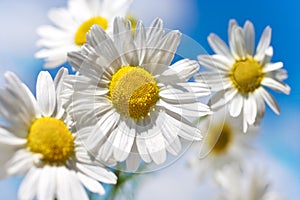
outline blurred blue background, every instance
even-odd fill
[[[300,126],[300,83],[299,78],[300,74],[298,61],[299,55],[300,37],[300,1],[260,0],[245,1],[235,0],[189,0],[185,1],[179,0],[134,0],[131,10],[132,14],[143,20],[147,26],[155,17],[163,18],[166,28],[173,29],[178,29],[184,34],[192,38],[204,48],[208,53],[212,53],[206,39],[210,32],[214,32],[227,42],[227,26],[230,19],[235,18],[242,26],[247,19],[252,21],[256,30],[256,42],[264,29],[269,24],[272,29],[272,45],[274,49],[273,61],[282,61],[289,75],[287,82],[292,88],[290,96],[272,93],[280,104],[281,110],[281,115],[277,116],[268,108],[262,124],[257,144],[262,153],[257,154],[257,162],[266,166],[274,180],[274,187],[288,199],[300,199],[300,146],[299,142]],[[37,50],[35,43],[38,38],[35,31],[38,26],[49,23],[47,16],[48,8],[66,6],[66,1],[60,0],[29,0],[25,1],[19,0],[4,1],[0,0],[0,86],[3,87],[4,81],[3,74],[8,70],[15,72],[34,92],[37,74],[42,69],[43,61],[34,59],[33,55]],[[146,175],[137,194],[137,199],[164,199],[168,198],[179,199],[198,199],[202,197],[212,198],[207,193],[207,187],[199,184],[192,171],[186,169],[184,157],[172,166],[152,175]],[[0,199],[16,199],[16,194],[20,178],[10,178],[0,181]],[[192,49],[188,57],[195,59],[200,50]]]

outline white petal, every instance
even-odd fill
[[[164,139],[160,131],[156,128],[151,128],[153,129],[149,129],[148,132],[147,138],[145,138],[145,143],[150,156],[151,156],[152,160],[158,165],[163,163],[166,159],[166,151],[165,146]]]
[[[162,126],[162,130],[164,138],[165,138],[166,148],[171,154],[176,155],[180,152],[181,148],[181,143],[177,134],[175,133],[177,132],[176,127],[173,126],[168,123],[164,123],[164,126]]]
[[[243,122],[243,132],[246,133],[248,128],[248,126],[246,114],[246,108],[244,105],[243,109],[243,120],[242,118]],[[244,104],[245,104],[245,98],[244,100]]]
[[[54,199],[56,190],[56,167],[44,166],[46,167],[43,167],[39,180],[38,187],[37,195],[37,199],[52,200]]]
[[[279,115],[280,113],[280,109],[278,104],[272,95],[268,93],[265,89],[261,87],[261,88],[258,89],[259,94],[263,97],[266,102],[275,113]]]
[[[44,116],[50,116],[52,115],[56,105],[56,96],[54,84],[50,74],[48,73],[50,72],[43,71],[41,72],[40,72],[37,80],[36,89],[36,93],[38,104],[40,105],[42,112]]]
[[[190,141],[194,141],[194,140],[198,141],[202,139],[202,135],[200,130],[194,126],[191,122],[189,122],[185,119],[180,116],[170,112],[169,112],[165,114],[165,121],[166,125],[168,123],[167,127],[169,127],[169,129],[176,130],[174,133],[185,139]]]
[[[212,56],[206,55],[199,55],[198,58],[199,62],[206,67],[211,69],[220,70],[225,72],[229,72],[228,71],[231,66],[225,59],[227,58],[222,56],[216,55]]]
[[[255,100],[251,95],[249,96],[247,97],[249,98],[244,99],[244,116],[246,119],[248,124],[250,125],[254,124],[256,118],[257,110],[257,105]]]
[[[245,46],[247,50],[248,55],[252,56],[254,52],[255,35],[254,28],[253,24],[249,21],[247,20],[244,25],[244,32],[245,42]]]
[[[288,95],[290,92],[290,88],[289,86],[285,84],[275,80],[269,77],[266,77],[262,80],[261,84],[265,86],[269,87],[275,90],[276,91],[278,91]]]
[[[97,194],[104,195],[105,193],[105,191],[102,185],[101,184],[90,177],[87,176],[79,172],[78,171],[77,175],[79,179],[86,188],[90,191],[94,193],[99,193]]]
[[[58,167],[57,170],[56,178],[57,182],[56,195],[57,199],[61,199],[66,200],[72,199],[72,194],[70,178],[70,173],[68,169],[67,170],[64,166],[62,167]],[[76,189],[78,188],[74,188],[72,189]]]
[[[135,139],[136,131],[133,124],[132,125],[130,121],[127,121],[127,123],[125,122],[120,123],[119,127],[118,127],[115,139],[112,145],[114,146],[114,158],[119,161],[121,162],[125,160],[128,156],[131,151],[133,144],[133,143]]]
[[[93,149],[94,148],[98,147],[99,144],[102,139],[115,127],[119,120],[120,115],[118,115],[114,109],[112,109],[103,115],[99,121],[98,121],[88,139],[87,144],[89,144],[89,148]]]
[[[32,168],[27,174],[22,182],[20,187],[18,191],[18,198],[21,199],[33,199],[36,194],[39,181],[40,175],[42,170],[38,168]]]
[[[187,59],[183,59],[175,63],[171,66],[171,69],[175,70],[177,73],[180,79],[186,81],[190,79],[198,70],[199,69],[199,65],[196,61]]]
[[[255,59],[260,61],[261,60],[263,59],[266,51],[270,44],[271,40],[271,33],[272,31],[270,27],[268,25],[264,30],[264,31],[257,46],[256,51]]]
[[[89,198],[85,190],[81,184],[78,177],[77,176],[75,172],[76,171],[69,171],[69,177],[68,183],[69,181],[69,186],[72,198],[71,196],[71,200],[72,199],[89,200]]]
[[[17,137],[10,132],[5,129],[4,129],[0,127],[0,143],[5,144],[11,145],[15,145],[17,146],[26,144],[27,140],[22,138]]]
[[[233,88],[225,92],[224,97],[225,97],[225,101],[228,102],[232,100],[238,92],[236,89]]]
[[[243,104],[243,97],[239,94],[237,94],[232,100],[230,104],[229,111],[230,111],[230,115],[233,117],[235,117],[239,116],[242,110]]]
[[[76,164],[76,165],[79,170],[83,173],[90,177],[92,177],[97,180],[104,183],[111,184],[115,184],[117,179],[116,175],[112,172],[108,171],[108,170],[101,167],[90,165],[86,165],[79,163]]]
[[[139,131],[138,135],[137,133],[136,143],[139,154],[143,160],[144,162],[149,163],[152,161],[152,160],[147,149],[146,144],[147,131],[145,128],[143,131]]]
[[[234,55],[236,60],[243,59],[245,59],[247,56],[247,51],[245,45],[244,35],[243,31],[241,27],[235,26],[237,27],[233,28],[232,35],[232,43],[230,43],[231,50],[233,54]]]
[[[283,63],[281,62],[277,62],[275,63],[266,63],[263,68],[263,72],[265,73],[277,70],[283,67]]]
[[[137,146],[136,143],[134,143],[132,148],[131,152],[126,160],[126,164],[127,170],[131,171],[133,172],[137,170],[140,164],[141,160],[141,158],[138,152]]]
[[[233,60],[233,58],[230,52],[229,48],[225,43],[224,41],[220,39],[217,35],[212,33],[208,37],[208,41],[211,47],[217,55],[218,54],[223,55],[225,57],[231,60]]]
[[[27,151],[28,150],[20,149],[14,155],[7,163],[6,165],[7,167],[7,173],[11,175],[22,175],[26,173],[33,165],[33,162],[34,158],[32,153]]]

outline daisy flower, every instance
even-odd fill
[[[270,182],[266,176],[266,170],[258,169],[254,167],[249,169],[249,168],[243,170],[243,173],[236,165],[227,165],[221,170],[217,172],[215,178],[217,183],[221,188],[223,193],[218,196],[217,200],[242,200],[240,199],[247,200],[283,200],[284,198],[278,193],[271,191],[271,186]]]
[[[284,63],[280,62],[273,63],[269,61],[273,55],[273,49],[270,45],[271,37],[271,27],[266,27],[262,35],[254,53],[254,40],[255,35],[253,25],[250,21],[246,21],[244,27],[240,27],[234,19],[229,22],[229,28],[228,32],[230,49],[216,34],[210,34],[208,38],[208,42],[216,54],[211,56],[207,55],[200,55],[198,58],[201,64],[213,70],[210,72],[205,72],[196,77],[196,81],[204,78],[216,93],[213,98],[213,108],[220,106],[220,103],[228,103],[229,114],[234,117],[241,115],[243,116],[243,131],[246,132],[249,125],[253,125],[255,122],[259,123],[265,112],[265,101],[276,114],[280,113],[279,107],[273,96],[264,88],[267,87],[279,92],[286,94],[290,94],[290,87],[282,82],[287,76],[286,73],[282,68]]]
[[[86,42],[86,35],[89,31],[92,25],[96,24],[100,26],[108,32],[111,32],[114,17],[119,16],[125,16],[131,4],[132,0],[113,0],[115,1],[107,0],[68,0],[68,8],[55,8],[49,11],[48,16],[54,25],[45,25],[38,28],[37,33],[42,38],[38,40],[37,45],[44,48],[35,54],[35,57],[45,59],[45,68],[54,68],[66,62],[67,60],[67,52],[79,50],[82,45]]]
[[[254,135],[256,130],[252,128],[248,130],[249,134],[243,134],[242,130],[239,126],[240,119],[235,119],[231,117],[227,114],[225,109],[222,109],[205,119],[198,125],[204,134],[205,132],[204,138],[201,142],[201,148],[200,157],[193,157],[190,161],[190,166],[198,171],[201,179],[206,177],[206,175],[214,175],[214,173],[229,163],[236,163],[242,167],[244,162],[244,157],[250,153],[253,149],[250,142]],[[196,143],[195,145],[200,145]]]
[[[201,97],[211,94],[209,88],[204,83],[187,82],[196,72],[199,67],[196,61],[185,59],[181,60],[170,66],[182,34],[178,31],[172,31],[166,34],[163,28],[162,20],[158,19],[154,21],[150,29],[145,29],[141,21],[138,22],[134,34],[131,34],[131,25],[120,18],[116,18],[114,24],[114,36],[112,40],[99,26],[93,26],[87,38],[87,44],[78,52],[73,52],[68,55],[70,64],[84,76],[71,76],[65,81],[74,86],[73,102],[69,106],[70,111],[77,121],[83,123],[89,119],[96,119],[95,127],[86,142],[86,146],[99,157],[104,160],[112,157],[120,162],[126,160],[129,168],[133,169],[138,166],[140,158],[147,163],[153,162],[161,165],[166,159],[166,151],[177,156],[181,149],[180,137],[192,141],[201,139],[201,135],[198,129],[191,123],[190,119],[197,118],[211,113],[210,108],[197,100]]]
[[[19,199],[47,199],[51,200],[55,199],[89,199],[84,188],[84,187],[93,192],[103,195],[105,191],[100,182],[111,184],[115,184],[117,177],[111,172],[104,168],[103,164],[92,161],[88,153],[82,145],[78,135],[83,137],[89,132],[91,128],[87,128],[77,131],[72,131],[72,122],[63,108],[59,96],[63,87],[62,81],[67,74],[67,69],[61,69],[53,82],[49,72],[40,72],[37,82],[36,89],[36,99],[25,85],[19,80],[17,76],[10,72],[6,73],[5,76],[8,83],[6,88],[1,90],[0,103],[0,116],[7,122],[6,126],[1,124],[0,131],[0,166],[2,178],[4,177],[17,175],[26,175],[20,186],[18,194]]]

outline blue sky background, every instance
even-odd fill
[[[300,83],[299,78],[300,74],[298,61],[299,57],[300,35],[300,1],[294,0],[287,1],[273,0],[254,0],[250,1],[230,0],[185,0],[135,0],[131,9],[132,14],[142,19],[147,26],[156,17],[160,17],[164,20],[166,28],[178,29],[202,46],[208,53],[212,53],[206,39],[210,32],[214,32],[227,42],[227,31],[228,21],[234,17],[241,25],[248,19],[252,21],[256,30],[256,42],[264,29],[269,24],[272,29],[272,45],[274,49],[273,61],[280,61],[284,62],[285,69],[288,70],[289,77],[286,82],[291,86],[292,90],[289,96],[273,93],[280,105],[282,113],[278,117],[268,108],[262,124],[257,144],[261,152],[257,155],[256,162],[268,166],[276,189],[290,199],[300,199],[300,174],[299,170],[300,164],[300,147],[299,143],[300,135]],[[37,74],[42,68],[43,61],[34,59],[33,54],[37,50],[35,43],[38,38],[35,32],[37,26],[48,23],[47,14],[48,8],[65,5],[67,1],[59,0],[29,0],[25,1],[19,0],[4,1],[0,0],[0,7],[0,87],[4,84],[3,75],[5,71],[10,70],[18,74],[23,81],[34,91]],[[152,198],[163,199],[167,198],[180,199],[187,197],[187,199],[197,199],[200,195],[205,197],[207,188],[198,183],[193,173],[185,169],[185,161],[189,155],[173,165],[152,176],[147,176],[141,185],[141,189],[137,193],[138,199],[148,199]],[[21,179],[11,178],[0,182],[0,189],[1,199],[16,199],[16,192]],[[187,53],[189,58],[196,59],[197,54],[204,51],[192,49]],[[180,171],[179,181],[174,180]]]

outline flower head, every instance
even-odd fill
[[[285,199],[278,193],[271,191],[271,183],[268,179],[266,175],[266,170],[262,170],[261,168],[251,167],[253,168],[244,168],[243,172],[235,165],[226,165],[221,170],[217,172],[215,177],[216,181],[221,188],[222,192],[217,199],[222,200],[238,200],[242,199],[247,200],[280,200]]]
[[[259,122],[265,113],[265,106],[264,101],[268,104],[275,113],[279,114],[279,108],[277,103],[269,92],[264,88],[267,87],[285,94],[289,94],[291,88],[282,82],[287,77],[286,73],[282,68],[284,63],[280,62],[273,63],[270,61],[273,54],[273,49],[270,45],[271,37],[271,27],[266,27],[257,46],[254,54],[254,38],[255,36],[253,24],[249,21],[245,23],[244,27],[240,27],[234,19],[229,22],[229,28],[228,32],[230,49],[216,34],[209,35],[208,40],[210,45],[216,54],[211,56],[201,54],[198,58],[201,64],[213,70],[212,72],[205,72],[196,77],[196,80],[204,80],[217,92],[212,99],[212,107],[215,108],[228,103],[229,114],[234,117],[242,115],[243,119],[243,131],[246,132],[249,125]]]
[[[199,101],[199,98],[210,94],[210,89],[203,83],[185,82],[193,76],[199,67],[196,61],[184,59],[170,66],[181,37],[180,31],[172,31],[166,34],[160,19],[155,20],[150,29],[145,29],[141,21],[138,22],[134,34],[131,33],[131,26],[120,18],[116,18],[114,25],[114,36],[112,40],[99,26],[93,26],[91,31],[87,38],[87,44],[78,52],[69,53],[69,63],[84,76],[70,77],[65,81],[74,87],[73,101],[69,107],[78,124],[85,124],[88,118],[95,119],[95,127],[85,143],[99,157],[105,160],[111,157],[120,162],[126,160],[129,166],[136,167],[139,163],[140,158],[147,163],[154,161],[158,165],[166,161],[166,151],[178,156],[181,149],[180,137],[189,140],[201,140],[201,135],[198,129],[191,123],[190,119],[210,114],[210,108]]]
[[[38,46],[45,47],[35,54],[37,58],[46,58],[45,68],[52,68],[57,67],[67,61],[67,52],[79,50],[82,45],[86,43],[86,35],[94,24],[98,25],[108,32],[111,32],[114,17],[119,16],[125,16],[129,7],[131,4],[132,0],[113,0],[115,1],[107,0],[68,0],[68,8],[57,8],[50,10],[48,16],[55,26],[47,25],[39,27],[37,31],[41,38],[37,43]]]
[[[253,148],[251,144],[254,134],[255,136],[256,129],[252,128],[248,130],[249,134],[243,134],[239,124],[241,118],[235,119],[229,116],[225,109],[222,109],[203,120],[198,125],[201,130],[205,133],[204,138],[200,143],[201,147],[200,158],[195,156],[191,158],[190,163],[191,167],[198,171],[200,178],[204,178],[207,176],[212,176],[219,170],[228,164],[237,164],[243,168],[245,159],[244,161],[245,156],[252,152]],[[199,145],[198,143],[195,144]]]
[[[93,161],[84,147],[81,143],[79,136],[83,136],[91,130],[87,127],[76,131],[73,128],[73,123],[69,115],[63,108],[60,96],[63,89],[63,80],[67,74],[66,69],[62,68],[58,73],[54,81],[52,79],[49,73],[43,71],[39,74],[36,87],[36,99],[25,85],[19,80],[17,76],[10,72],[6,73],[5,76],[8,83],[6,88],[1,90],[0,105],[0,116],[7,122],[6,126],[0,126],[0,133],[1,163],[0,167],[3,177],[15,175],[26,175],[20,187],[18,195],[20,199],[34,199],[35,195],[38,199],[89,199],[83,186],[94,193],[104,194],[105,190],[99,182],[114,184],[116,183],[116,176],[111,172],[105,169],[104,165]]]

